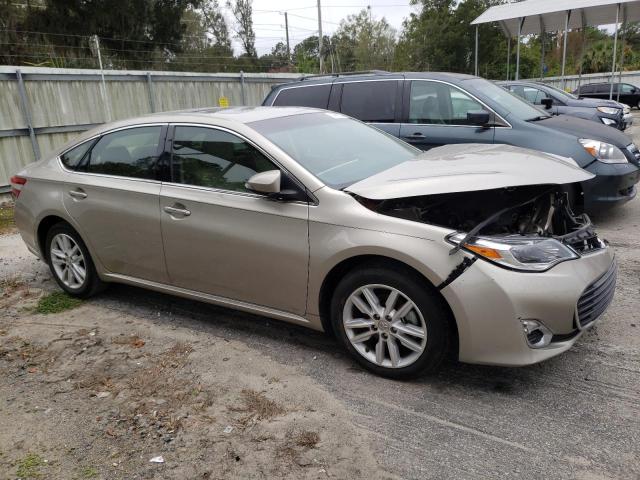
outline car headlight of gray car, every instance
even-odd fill
[[[586,151],[598,160],[604,163],[608,163],[612,164],[619,163],[627,163],[628,161],[625,155],[619,148],[614,145],[596,140],[590,139],[579,139],[579,142]]]
[[[529,237],[523,236],[515,236],[513,237],[475,237],[466,241],[462,248],[473,253],[477,256],[504,267],[523,271],[538,272],[545,271],[561,262],[578,258],[577,254],[573,250],[554,238]],[[447,237],[448,241],[457,245],[464,239],[466,234],[462,233],[456,233]]]
[[[600,106],[596,108],[599,112],[610,115],[615,115],[619,114],[620,110],[620,109],[613,107]]]

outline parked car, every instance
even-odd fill
[[[623,131],[629,126],[630,114],[625,119],[624,112],[624,105],[611,100],[585,98],[576,96],[551,86],[536,82],[517,81],[497,82],[497,84],[530,103],[536,105],[555,115],[564,114],[597,122]]]
[[[611,98],[623,103],[640,109],[640,88],[627,83],[621,83],[615,82],[613,85],[613,93]],[[573,91],[573,94],[582,97],[605,99],[609,99],[611,91],[611,83],[595,83],[582,85],[577,89]]]
[[[29,250],[47,262],[58,285],[72,296],[87,297],[101,290],[107,282],[125,283],[271,317],[319,330],[333,331],[354,358],[371,371],[394,378],[415,375],[436,367],[451,348],[463,362],[504,365],[523,365],[538,362],[567,350],[602,314],[613,297],[616,272],[613,251],[596,234],[587,215],[574,215],[567,205],[563,184],[585,181],[593,176],[569,159],[504,145],[458,145],[433,149],[426,153],[343,114],[307,108],[259,108],[207,109],[155,115],[108,124],[89,131],[48,158],[28,166],[11,180],[16,201],[15,222]]]
[[[572,193],[572,203],[583,203],[587,211],[624,203],[634,197],[639,176],[640,153],[629,137],[613,128],[606,128],[593,122],[568,116],[553,116],[513,95],[491,82],[474,76],[448,73],[392,73],[376,72],[362,75],[331,75],[307,78],[274,87],[265,99],[263,105],[287,106],[294,105],[318,107],[341,112],[371,124],[422,149],[453,143],[502,143],[539,150],[572,158],[583,168],[596,176],[582,183]]]

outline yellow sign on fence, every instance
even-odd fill
[[[229,100],[227,97],[223,96],[221,96],[218,101],[219,107],[226,108],[230,107],[229,106]]]

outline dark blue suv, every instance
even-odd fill
[[[636,184],[639,180],[640,153],[629,137],[616,129],[578,118],[567,116],[554,116],[526,102],[491,82],[475,76],[449,73],[397,73],[374,72],[354,75],[346,74],[304,77],[299,80],[274,87],[262,104],[266,106],[305,106],[327,109],[343,113],[371,124],[422,149],[453,143],[503,143],[547,152],[571,158],[584,169],[596,175],[594,179],[582,183],[573,200],[579,204],[582,192],[585,209],[591,210],[626,202],[636,195]]]

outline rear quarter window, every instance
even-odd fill
[[[286,88],[282,89],[277,95],[273,104],[275,106],[300,106],[326,109],[328,105],[331,84],[324,84],[315,86],[305,86]]]
[[[386,81],[350,82],[344,84],[342,95],[341,112],[345,114],[366,122],[391,123],[395,121],[396,92],[398,87],[398,80]]]
[[[60,156],[61,161],[66,168],[73,170],[77,169],[83,159],[91,148],[95,143],[97,139],[92,139],[81,144],[67,151]]]

